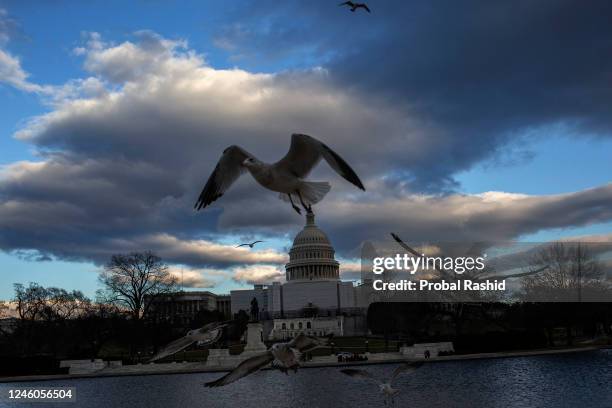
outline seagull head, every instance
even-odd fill
[[[276,343],[272,345],[272,348],[273,352],[286,352],[289,348],[287,344],[283,343]]]
[[[256,159],[254,158],[249,157],[243,161],[242,165],[248,169],[252,169],[255,168],[260,167],[262,163]]]

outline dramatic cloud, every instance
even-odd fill
[[[282,254],[272,250],[250,250],[244,247],[238,248],[231,246],[217,244],[213,242],[202,240],[181,240],[166,234],[161,234],[150,237],[139,240],[139,245],[143,245],[149,248],[154,248],[167,259],[172,260],[182,260],[191,264],[203,264],[210,263],[218,265],[246,264],[261,263],[271,263],[282,264],[287,262],[288,258],[286,254]]]
[[[358,228],[345,217],[339,217],[347,208],[346,203],[338,203],[327,212],[325,220],[333,224],[336,230],[336,236],[340,238],[353,236],[363,229],[368,234],[361,233],[364,239],[379,239],[387,236],[392,231],[399,233],[406,239],[416,243],[427,242],[461,241],[466,242],[495,241],[508,241],[523,235],[551,228],[561,228],[605,222],[612,219],[612,209],[609,205],[612,199],[612,183],[605,186],[573,193],[547,196],[532,196],[498,193],[486,193],[478,195],[452,195],[444,197],[411,195],[394,199],[390,198],[381,202],[355,202],[350,204],[350,213],[360,220]]]
[[[550,127],[562,124],[565,132],[576,135],[609,137],[612,133],[612,121],[608,108],[612,102],[612,90],[609,85],[612,62],[612,27],[608,21],[612,11],[612,3],[602,0],[587,2],[576,0],[494,2],[483,0],[451,1],[370,2],[373,13],[352,13],[327,2],[294,0],[277,7],[277,2],[255,2],[240,8],[218,41],[231,45],[230,53],[239,56],[242,66],[268,58],[287,59],[292,61],[323,64],[334,84],[384,97],[408,108],[413,115],[436,126],[441,143],[436,146],[437,165],[430,165],[431,155],[423,155],[406,168],[402,178],[413,177],[413,187],[428,191],[455,187],[453,174],[495,154],[507,155],[509,143],[528,142],[543,132],[550,136]],[[299,23],[287,25],[296,15],[300,16]]]
[[[238,267],[233,270],[234,274],[233,278],[235,282],[252,284],[267,283],[267,284],[278,281],[284,280],[285,274],[284,270],[277,266],[269,265],[252,265],[254,266]]]
[[[179,286],[187,288],[213,288],[217,285],[218,281],[210,278],[210,276],[216,276],[218,277],[223,276],[223,272],[209,269],[191,269],[187,268],[171,267],[169,271],[177,280]],[[224,279],[228,279],[226,275]]]
[[[392,138],[417,142],[418,132],[413,133],[401,114],[381,103],[377,105],[328,86],[325,71],[318,70],[287,74],[255,74],[239,70],[214,70],[181,41],[169,41],[149,32],[139,32],[137,43],[105,44],[98,35],[92,34],[84,47],[76,50],[85,57],[85,67],[97,76],[54,89],[60,94],[52,111],[30,121],[15,136],[36,146],[45,158],[39,162],[18,162],[3,168],[0,186],[0,208],[3,230],[2,247],[6,249],[36,249],[69,258],[83,257],[99,261],[115,249],[146,245],[158,248],[164,233],[167,256],[191,263],[218,262],[203,251],[198,257],[181,250],[169,237],[174,237],[194,247],[192,240],[199,236],[213,237],[218,212],[212,210],[197,214],[190,208],[224,148],[231,143],[242,144],[265,160],[279,159],[288,149],[291,131],[303,131],[315,134],[338,148],[366,180],[389,170],[389,155],[398,157],[399,162],[409,160],[390,146],[385,147],[371,139],[370,134],[381,132]],[[236,197],[253,199],[241,209],[244,214],[278,204],[276,196],[264,193],[252,180],[243,180],[222,201],[228,203]],[[80,93],[84,83],[107,84],[105,92]],[[290,208],[286,206],[280,212],[268,214],[258,220],[285,218],[291,224]],[[335,192],[349,186],[334,174]],[[319,173],[331,177],[329,169]],[[66,92],[71,87],[80,89],[74,92]],[[279,259],[264,259],[266,263]]]
[[[112,253],[151,249],[171,263],[189,267],[190,285],[211,285],[218,281],[207,273],[225,267],[237,282],[263,282],[280,279],[286,255],[273,250],[239,248],[218,244],[227,234],[292,236],[304,221],[285,203],[257,185],[249,176],[242,178],[227,195],[205,212],[194,213],[193,203],[224,148],[237,143],[266,161],[277,160],[287,151],[290,132],[299,131],[315,135],[340,152],[363,178],[368,193],[359,192],[323,165],[313,173],[313,179],[329,179],[334,186],[317,215],[317,222],[327,231],[342,255],[351,260],[359,256],[353,252],[363,240],[385,237],[391,229],[420,240],[504,240],[543,229],[584,225],[612,220],[609,204],[612,195],[610,186],[557,196],[531,196],[489,192],[481,195],[415,195],[414,185],[449,179],[453,172],[501,146],[478,133],[470,143],[452,136],[446,121],[421,120],[422,106],[398,103],[384,92],[376,93],[364,83],[364,88],[346,86],[335,77],[339,68],[315,68],[274,74],[214,69],[182,40],[170,40],[146,31],[137,33],[134,40],[116,44],[107,43],[96,33],[74,52],[82,57],[89,76],[49,89],[53,103],[48,113],[31,119],[15,136],[34,146],[42,160],[17,162],[0,169],[0,248],[6,251],[24,251],[39,259],[57,258],[104,263]]]
[[[383,187],[370,193],[367,198],[358,197],[329,200],[317,217],[317,223],[328,232],[337,248],[345,251],[354,248],[360,241],[386,239],[391,231],[396,232],[410,242],[451,242],[508,241],[523,235],[551,228],[562,228],[606,222],[612,219],[612,183],[601,187],[568,194],[537,196],[491,192],[475,195],[449,195],[445,196],[417,195],[406,192],[399,194]],[[239,210],[240,202],[228,205],[219,222],[227,228],[236,228],[247,223],[247,217]],[[248,215],[257,219],[264,216],[263,212]],[[286,221],[278,220],[280,224]]]

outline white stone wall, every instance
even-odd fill
[[[256,296],[260,308],[260,312],[265,311],[276,313],[281,312],[281,285],[282,287],[282,300],[284,305],[282,309],[286,312],[299,311],[311,304],[321,309],[337,309],[339,296],[341,308],[352,308],[357,307],[355,289],[352,283],[333,280],[325,281],[295,281],[282,284],[276,283],[266,287],[244,290],[237,290],[231,291],[231,310],[233,315],[242,309],[249,313],[251,300]]]
[[[439,342],[437,343],[417,343],[412,346],[400,347],[400,353],[405,356],[412,358],[424,358],[425,351],[429,351],[431,357],[437,357],[440,352],[454,352],[453,342]]]
[[[337,294],[337,281],[314,281],[310,282],[290,282],[283,285],[283,289],[284,311],[295,311],[303,309],[310,303],[320,309],[336,309],[338,305]]]
[[[344,320],[343,316],[339,316],[332,318],[297,318],[273,319],[273,327],[268,336],[269,339],[279,340],[293,338],[302,333],[315,336],[323,336],[331,334],[341,337],[344,333]]]

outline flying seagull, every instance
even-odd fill
[[[360,189],[365,191],[363,184],[352,168],[336,153],[323,143],[313,137],[302,134],[293,134],[289,151],[283,158],[274,164],[270,164],[262,162],[240,147],[234,145],[225,149],[213,172],[204,187],[195,205],[196,211],[206,207],[223,195],[244,171],[248,170],[258,183],[267,189],[280,193],[280,198],[290,202],[295,211],[301,214],[300,208],[294,203],[294,199],[298,200],[306,211],[311,212],[311,205],[320,201],[327,193],[331,187],[328,182],[311,182],[303,180],[322,158],[340,175]]]
[[[368,12],[368,13],[372,13],[368,7],[365,3],[355,3],[351,1],[346,1],[344,2],[339,4],[339,6],[347,6],[351,8],[350,10],[351,12],[355,12],[358,8],[362,8]]]
[[[152,362],[174,354],[188,347],[195,342],[200,342],[205,343],[202,345],[209,345],[214,343],[220,339],[223,332],[223,328],[229,325],[232,321],[227,321],[223,322],[216,322],[208,324],[198,329],[191,330],[184,336],[170,343],[148,361]]]
[[[551,265],[544,265],[543,267],[533,270],[505,275],[477,276],[471,277],[471,279],[482,282],[491,279],[505,279],[521,277],[537,274],[549,268]],[[392,232],[391,235],[394,240],[401,246],[413,255],[420,258],[421,254],[414,249],[409,246],[396,234]],[[439,272],[444,275],[444,277],[456,280],[456,274],[454,275],[448,270],[442,268]]]
[[[248,247],[253,248],[255,244],[260,243],[265,241],[258,240],[251,243],[243,243],[236,246],[236,248],[244,246],[250,246]]]
[[[288,370],[291,369],[296,372],[300,365],[299,360],[302,353],[310,351],[316,348],[324,347],[328,344],[329,338],[318,338],[301,333],[289,342],[273,344],[266,352],[261,353],[243,361],[229,373],[222,377],[214,381],[205,384],[206,387],[220,387],[231,383],[259,370],[269,364],[287,374]]]
[[[365,379],[373,381],[378,385],[380,390],[384,395],[385,406],[389,403],[393,404],[393,400],[396,394],[400,391],[392,387],[393,382],[400,373],[409,373],[413,372],[421,366],[422,366],[423,362],[412,362],[410,363],[405,363],[396,368],[389,379],[384,380],[376,377],[367,371],[358,369],[343,369],[341,372],[352,377]]]

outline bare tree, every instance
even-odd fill
[[[90,301],[81,291],[73,291],[69,292],[64,289],[52,287],[46,288],[36,283],[32,282],[26,287],[22,284],[14,284],[15,294],[14,300],[18,314],[21,319],[30,321],[43,320],[47,321],[68,319],[76,317],[89,307]]]
[[[609,290],[601,264],[585,243],[571,243],[555,242],[539,250],[530,261],[531,268],[537,268],[543,265],[548,265],[548,268],[540,273],[523,277],[521,282],[524,300],[539,301],[583,301],[585,296],[595,296]]]
[[[46,289],[37,283],[31,282],[27,288],[22,284],[14,283],[14,289],[15,293],[14,300],[19,317],[24,320],[29,320],[31,321],[43,319],[47,298],[47,293]]]
[[[70,319],[78,317],[84,314],[90,308],[91,300],[84,295],[81,291],[74,290],[70,292],[60,288],[51,287],[47,288],[48,298],[48,307],[47,309],[52,319]]]
[[[99,276],[100,283],[104,286],[104,290],[100,293],[106,301],[128,310],[133,319],[137,321],[146,315],[153,300],[158,296],[176,290],[177,284],[177,279],[169,273],[168,268],[161,258],[148,251],[142,253],[118,254],[113,256]]]
[[[546,330],[549,344],[554,345],[554,327],[565,327],[567,345],[573,344],[574,328],[583,318],[575,302],[609,301],[611,294],[611,288],[607,280],[601,263],[593,253],[588,245],[583,243],[573,243],[555,242],[538,251],[531,260],[531,268],[536,268],[542,265],[550,266],[541,273],[523,277],[521,282],[522,290],[522,299],[529,302],[539,302],[533,304],[545,318]]]

